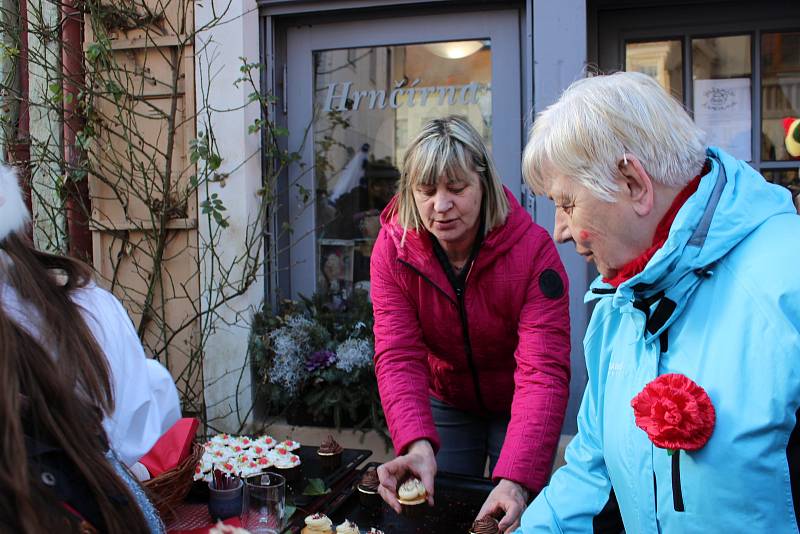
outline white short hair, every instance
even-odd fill
[[[617,190],[618,163],[626,153],[636,156],[653,181],[670,186],[683,186],[700,172],[705,160],[705,133],[697,127],[680,102],[671,96],[652,78],[641,73],[619,72],[581,79],[570,85],[556,102],[537,115],[529,134],[529,139],[523,154],[523,176],[535,193],[544,193],[549,179],[543,172],[546,166],[575,180],[599,198],[610,201]]]

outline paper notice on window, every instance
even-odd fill
[[[694,116],[696,124],[707,133],[707,145],[717,146],[739,159],[749,162],[752,158],[751,127],[751,80],[747,78],[733,78],[729,79],[700,79],[694,81]]]

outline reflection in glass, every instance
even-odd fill
[[[641,72],[654,78],[669,92],[679,100],[683,102],[683,78],[681,40],[668,40],[666,41],[658,41],[631,43],[626,43],[626,51],[625,70],[629,72]]]
[[[328,291],[334,307],[345,300],[354,288],[369,289],[369,257],[380,227],[379,215],[394,195],[403,157],[409,142],[428,120],[453,114],[466,117],[491,148],[491,46],[489,40],[465,41],[318,51],[314,53],[315,87],[313,136],[315,151],[314,173],[317,231],[317,291]]]
[[[769,33],[762,36],[761,48],[762,106],[762,137],[761,156],[763,160],[788,160],[792,158],[785,149],[783,121],[784,117],[800,117],[800,32],[792,33]]]
[[[693,62],[692,66],[694,117],[696,124],[706,132],[708,144],[720,147],[740,159],[748,161],[752,159],[751,39],[749,35],[692,39]]]
[[[429,51],[440,57],[447,59],[460,59],[468,56],[483,48],[484,44],[482,41],[454,41],[452,42],[432,43],[425,46]]]
[[[739,35],[735,36],[692,39],[693,79],[749,78],[751,74],[751,37],[747,35]]]

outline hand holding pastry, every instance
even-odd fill
[[[419,504],[427,499],[427,492],[425,487],[419,479],[415,478],[410,478],[400,485],[397,492],[398,500],[403,504]]]
[[[499,534],[500,532],[497,520],[488,514],[478,519],[476,519],[470,529],[470,534]]]
[[[513,532],[519,525],[519,520],[527,505],[528,490],[519,484],[510,480],[502,479],[492,491],[489,495],[478,514],[477,518],[482,518],[487,515],[495,516],[499,517],[502,513],[503,515],[499,525],[499,533]]]
[[[435,457],[432,446],[427,440],[418,440],[409,447],[407,453],[398,457],[393,460],[382,465],[377,470],[380,483],[378,491],[385,502],[397,512],[401,514],[401,506],[396,493],[402,482],[413,477],[420,479],[422,486],[426,489],[428,505],[433,506],[434,502],[433,498],[434,478],[437,470]]]

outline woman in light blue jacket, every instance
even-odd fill
[[[800,405],[800,221],[788,191],[767,181],[747,164],[714,147],[705,148],[704,135],[679,104],[649,77],[631,72],[578,80],[557,101],[537,117],[524,157],[524,172],[534,190],[548,195],[556,204],[555,240],[575,242],[576,251],[595,263],[601,275],[585,298],[596,302],[584,343],[589,379],[578,418],[578,432],[566,451],[567,465],[559,470],[523,515],[520,533],[592,532],[595,518],[615,494],[627,533],[797,532],[800,507],[800,432],[797,418]]]

